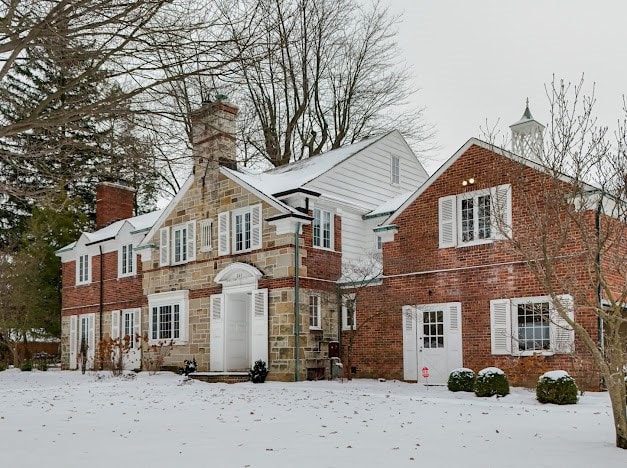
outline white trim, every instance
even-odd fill
[[[256,204],[231,211],[231,230],[230,234],[231,238],[231,252],[234,254],[244,253],[260,249],[262,246],[263,227],[262,204]],[[241,249],[237,249],[237,217],[244,219],[246,215],[249,215],[249,247],[245,247]],[[244,247],[246,232],[245,227],[242,227],[242,244]]]
[[[342,317],[342,331],[349,331],[357,329],[356,316],[357,305],[356,302],[356,297],[353,293],[352,295],[347,295],[342,298],[342,305],[341,309]],[[348,323],[348,311],[347,302],[352,300],[353,312],[352,317],[353,319],[351,324]]]
[[[189,237],[194,237],[195,233],[190,231],[190,225],[194,224],[187,222],[172,226],[170,238],[171,243],[170,250],[170,265],[178,265],[190,262],[195,259],[192,251],[194,247],[194,242]],[[176,259],[177,253],[177,233],[181,233],[178,238],[180,244],[179,249],[179,260]]]
[[[148,344],[158,344],[162,342],[168,343],[172,341],[174,345],[187,344],[189,321],[189,290],[179,290],[160,293],[151,294],[147,296],[148,302]],[[155,312],[153,309],[163,306],[173,306],[179,305],[179,337],[173,338],[153,337],[154,329],[153,322],[159,318],[154,316]],[[157,328],[156,332],[160,335],[160,330]]]
[[[233,262],[217,273],[213,281],[222,285],[223,291],[243,288],[247,290],[253,289],[257,289],[258,280],[264,275],[259,270],[251,265],[239,262]]]
[[[129,277],[136,275],[136,270],[137,262],[135,257],[136,255],[134,251],[132,242],[127,242],[119,247],[118,252],[118,278]],[[123,271],[126,266],[127,271],[125,272]]]
[[[313,293],[309,295],[309,330],[322,330],[322,308],[321,304],[322,302],[320,294]],[[312,326],[312,319],[315,315],[316,319],[315,322]],[[315,314],[312,314],[312,305],[314,306],[315,310]],[[315,299],[315,304],[312,304],[312,298]]]
[[[76,259],[75,266],[76,271],[75,284],[78,285],[83,285],[90,284],[92,279],[92,256],[87,253],[80,253]]]
[[[331,251],[335,251],[334,227],[335,223],[334,216],[335,218],[335,211],[321,206],[312,208],[313,219],[311,224],[312,234],[312,244],[313,248]],[[316,245],[315,240],[314,232],[316,224],[316,211],[320,213],[320,228],[319,243],[324,244],[324,233],[323,229],[324,223],[323,217],[326,212],[329,216],[329,248],[322,245]]]

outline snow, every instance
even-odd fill
[[[260,174],[253,174],[225,169],[231,174],[268,196],[273,196],[274,194],[302,187],[307,183],[325,173],[351,156],[361,151],[383,137],[379,136],[371,138],[327,152],[323,154],[304,159]]]
[[[116,378],[102,374],[61,371],[27,372],[11,369],[0,373],[0,433],[2,461],[12,467],[108,467],[121,463],[132,466],[169,467],[350,467],[489,466],[587,468],[601,463],[604,468],[625,467],[626,452],[615,448],[611,410],[607,393],[585,393],[577,405],[565,406],[538,404],[532,391],[516,388],[505,398],[477,398],[473,394],[395,381],[358,380],[329,382],[213,384],[191,381],[170,373]],[[533,451],[533,461],[524,455]]]
[[[474,374],[474,372],[472,369],[461,367],[462,368],[453,369],[455,370],[451,371],[450,375],[458,376],[462,374]]]
[[[500,368],[494,367],[488,367],[478,372],[477,376],[483,376],[497,374],[504,374],[504,373]]]
[[[566,371],[562,370],[553,370],[555,371],[550,371],[543,374],[540,378],[541,379],[546,379],[554,381],[556,381],[563,378],[571,378],[569,374]]]
[[[369,217],[376,217],[395,212],[414,192],[405,192],[385,202],[370,212],[365,216]]]

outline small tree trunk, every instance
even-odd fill
[[[626,403],[625,382],[621,375],[617,373],[611,375],[608,381],[608,390],[612,405],[612,409],[614,420],[616,436],[616,445],[618,448],[627,449],[627,424]]]

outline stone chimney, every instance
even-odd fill
[[[119,183],[107,182],[101,182],[96,189],[96,229],[100,229],[116,221],[133,217],[135,189]]]
[[[238,108],[224,100],[219,99],[215,101],[204,103],[202,107],[192,113],[192,138],[194,165],[194,174],[201,178],[214,171],[221,165],[234,169],[236,168],[236,119]]]

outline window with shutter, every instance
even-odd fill
[[[195,225],[195,221],[187,222],[187,261],[195,261],[196,246],[195,242],[196,240]]]
[[[262,206],[260,204],[232,211],[232,248],[234,253],[246,252],[261,248],[262,244]]]
[[[229,235],[230,231],[229,226],[230,214],[227,210],[227,212],[218,213],[218,255],[228,255],[230,252],[230,246]]]
[[[160,266],[165,266],[169,265],[170,258],[169,255],[169,237],[170,231],[169,227],[165,227],[160,229],[159,239],[160,257],[159,255],[160,261]]]
[[[173,344],[178,344],[185,343],[188,338],[189,316],[189,290],[181,290],[154,294],[148,296],[149,323],[148,323],[150,339],[148,344],[158,344],[160,342],[172,340]]]
[[[439,248],[446,248],[456,246],[457,235],[456,230],[456,209],[457,199],[455,195],[439,198]]]
[[[200,251],[205,252],[212,250],[212,220],[208,219],[200,221]]]
[[[510,301],[507,299],[490,300],[491,343],[491,348],[492,354],[498,355],[505,354],[511,354],[512,350],[512,329],[511,320]]]

